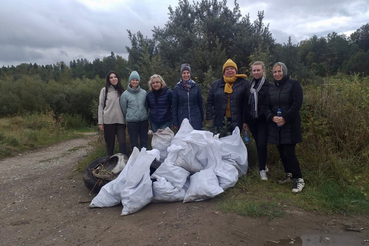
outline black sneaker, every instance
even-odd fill
[[[278,180],[278,183],[281,184],[289,183],[293,181],[292,178],[292,173],[286,173],[286,175],[284,179],[280,180]]]
[[[292,192],[295,193],[301,192],[305,186],[304,180],[301,178],[297,178],[294,182]]]

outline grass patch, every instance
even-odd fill
[[[0,159],[5,157],[14,155],[25,150],[35,148],[47,146],[58,142],[80,137],[82,136],[82,132],[86,132],[88,128],[81,126],[84,124],[80,124],[82,131],[71,129],[67,129],[64,124],[62,117],[55,118],[51,112],[46,114],[35,114],[23,116],[24,117],[19,116],[8,118],[0,118]],[[77,124],[79,118],[77,117],[75,124]],[[89,128],[89,132],[93,129]]]
[[[239,200],[222,200],[218,206],[218,208],[224,211],[229,212],[235,212],[238,214],[251,217],[267,217],[271,220],[277,217],[282,217],[285,213],[282,206],[276,202],[261,201]]]

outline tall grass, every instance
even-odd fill
[[[0,158],[13,155],[16,153],[27,149],[45,146],[60,141],[73,138],[79,136],[80,134],[67,127],[68,125],[62,115],[57,117],[51,112],[45,114],[43,113],[32,114],[23,116],[17,116],[9,118],[0,118]],[[75,117],[75,124],[84,125],[86,126],[82,118]],[[68,116],[67,119],[72,118]]]

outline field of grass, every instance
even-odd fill
[[[87,127],[85,123],[79,117],[65,116],[54,117],[53,113],[49,113],[45,114],[34,114],[26,116],[19,116],[8,118],[0,118],[0,158],[11,156],[26,150],[50,145],[51,144],[65,140],[80,137],[82,132],[91,131],[91,128]]]

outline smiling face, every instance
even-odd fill
[[[162,87],[162,86],[161,82],[157,79],[153,79],[151,82],[151,85],[152,89],[156,91],[161,89]]]
[[[118,84],[118,78],[116,74],[112,73],[109,75],[109,82],[114,86]]]
[[[130,81],[130,85],[132,89],[136,89],[137,88],[139,84],[139,80],[137,79],[133,79]]]
[[[237,72],[235,68],[233,67],[226,67],[224,71],[224,76],[229,77],[231,77],[235,76]]]
[[[182,79],[185,83],[186,82],[190,80],[190,72],[188,70],[184,70],[182,73]]]
[[[283,77],[283,71],[281,66],[280,65],[276,65],[278,66],[273,67],[273,75],[274,79],[278,81],[282,79]]]
[[[254,65],[252,68],[253,77],[258,80],[259,79],[263,76],[264,72],[264,68],[263,70],[262,65]]]

